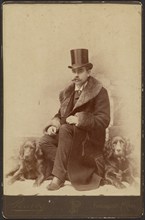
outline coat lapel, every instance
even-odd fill
[[[61,113],[61,116],[64,117],[64,115],[68,115],[69,113],[69,108],[71,112],[72,108],[71,107],[72,103],[71,103],[74,92],[74,83],[72,84],[65,89],[61,92],[59,97],[61,105],[60,109]]]
[[[92,99],[97,96],[100,91],[102,87],[102,85],[99,81],[92,77],[89,77],[89,78],[88,82],[86,86],[82,92],[72,111],[86,103]],[[61,104],[61,115],[63,116],[67,114],[68,113],[67,109],[68,111],[69,104],[71,104],[71,99],[74,92],[74,83],[70,85],[60,93],[60,96],[59,96]]]
[[[74,110],[82,105],[86,103],[92,99],[97,96],[100,91],[102,87],[102,85],[99,81],[92,77],[90,77],[88,81],[88,83],[82,92],[80,96],[73,109]]]

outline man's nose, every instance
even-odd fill
[[[80,75],[79,74],[76,70],[75,75],[76,76]]]

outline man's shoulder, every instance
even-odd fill
[[[60,101],[65,98],[72,94],[73,90],[74,92],[74,86],[75,88],[74,83],[72,83],[70,84],[64,88],[64,89],[60,91],[59,96]]]
[[[101,85],[102,86],[101,80],[100,82],[97,78],[93,77],[95,76],[90,76],[88,82],[90,85],[96,87]]]
[[[94,77],[91,76],[90,78],[89,89],[91,93],[93,93],[96,98],[98,98],[98,96],[103,98],[108,97],[108,92],[106,88],[105,88],[101,82],[102,81],[100,81]]]
[[[90,77],[91,83],[93,83],[93,84],[97,89],[98,86],[101,87],[100,91],[107,92],[107,90],[103,85],[101,81],[97,79],[93,76]]]

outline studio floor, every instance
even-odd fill
[[[72,196],[77,196],[81,195],[92,196],[106,196],[111,195],[115,196],[120,195],[132,195],[137,196],[135,195],[140,195],[139,179],[137,179],[135,180],[139,183],[138,184],[137,186],[131,186],[126,183],[124,183],[126,187],[127,188],[122,189],[118,189],[113,186],[109,185],[100,186],[98,189],[86,191],[79,191],[74,188],[69,181],[65,181],[65,183],[64,187],[60,188],[61,189],[55,191],[51,191],[47,190],[47,186],[50,182],[50,180],[47,180],[42,183],[39,187],[35,187],[33,186],[34,180],[17,181],[11,185],[8,184],[8,180],[10,180],[8,178],[4,180],[4,194],[7,195],[38,195],[43,196],[50,195],[67,196],[65,195]]]
[[[3,191],[5,195],[39,195],[37,196],[53,195],[66,196],[64,195],[73,196],[85,195],[88,196],[106,196],[111,195],[115,196],[122,195],[132,195],[136,196],[140,195],[140,178],[136,178],[136,182],[139,183],[135,186],[131,186],[126,183],[124,183],[126,187],[127,188],[122,189],[118,189],[115,187],[111,185],[107,185],[101,186],[98,188],[94,190],[84,191],[79,191],[74,188],[69,181],[65,181],[65,183],[64,187],[60,188],[61,189],[55,191],[51,191],[47,190],[47,186],[50,182],[50,180],[47,180],[42,183],[39,187],[35,187],[33,186],[34,180],[16,181],[14,184],[10,185],[8,184],[9,178],[8,178],[3,177]],[[4,174],[8,173],[14,166],[18,163],[17,158],[19,150],[19,146],[21,146],[21,142],[23,142],[23,140],[19,139],[14,139],[13,144],[12,142],[10,146],[16,146],[14,147],[10,147],[8,152],[5,148],[5,152],[4,169]]]

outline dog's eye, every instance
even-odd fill
[[[29,150],[34,150],[34,147],[32,146],[28,147],[31,149]]]
[[[116,144],[113,144],[112,147],[112,149],[115,149]]]
[[[29,147],[30,146],[26,145],[24,147],[25,149]]]
[[[120,143],[123,144],[125,143],[124,140],[120,140]]]
[[[29,145],[25,145],[24,148],[27,149],[33,150],[35,148],[33,146]]]

